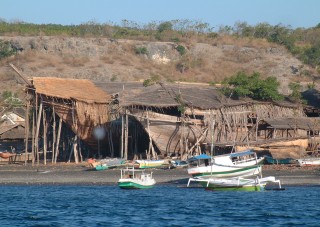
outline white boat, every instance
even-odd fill
[[[320,157],[309,157],[311,158],[307,158],[297,159],[299,165],[302,166],[315,166],[320,165]]]
[[[228,178],[242,176],[253,176],[261,174],[264,157],[257,157],[256,153],[248,149],[247,151],[231,153],[230,154],[214,156],[210,156],[203,154],[192,158],[188,160],[189,165],[188,170],[188,174],[194,177],[203,177]]]
[[[118,181],[118,186],[123,189],[146,189],[151,188],[155,185],[156,181],[153,179],[152,172],[150,173],[146,173],[145,170],[138,170],[133,168],[131,168],[121,169],[121,177]]]
[[[191,178],[189,179],[187,187],[189,187],[191,182],[197,182],[199,183],[208,190],[231,191],[262,191],[266,189],[266,185],[269,184],[273,185],[277,183],[277,189],[281,189],[281,185],[280,180],[276,180],[274,176],[268,176],[270,177],[265,177],[263,178],[257,177],[254,179],[250,179],[241,177],[227,178]]]

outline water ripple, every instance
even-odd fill
[[[154,188],[147,190],[122,190],[115,186],[1,186],[3,195],[10,195],[1,201],[0,211],[1,215],[0,226],[106,226],[146,226],[150,227],[173,226],[207,226],[211,225],[218,226],[319,226],[320,220],[320,187],[290,187],[283,191],[249,192],[218,192],[206,191],[201,188],[197,189],[180,188],[173,186],[158,185]]]

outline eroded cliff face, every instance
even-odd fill
[[[286,51],[284,47],[262,41],[243,40],[239,41],[218,41],[214,43],[184,43],[154,42],[127,40],[116,40],[103,38],[50,37],[46,36],[28,37],[5,37],[0,38],[0,40],[9,40],[12,47],[18,50],[18,55],[2,61],[0,67],[0,78],[3,87],[6,82],[11,86],[20,80],[14,77],[14,71],[6,65],[13,63],[27,78],[49,76],[54,77],[90,79],[96,81],[142,81],[149,78],[154,77],[169,81],[177,80],[195,82],[214,82],[219,83],[224,78],[235,74],[240,71],[244,71],[248,73],[258,72],[263,76],[275,76],[281,84],[281,92],[289,95],[288,83],[296,81],[306,86],[312,82],[313,77],[317,78],[318,76],[313,69],[305,65]],[[184,47],[186,51],[182,56],[178,49],[179,45]]]

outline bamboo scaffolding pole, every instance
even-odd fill
[[[27,102],[25,118],[25,165],[27,165],[28,157],[28,150],[29,134],[29,117],[30,105],[29,101],[30,102],[28,98],[27,97]]]
[[[35,162],[35,111],[33,108],[32,115],[32,166],[34,166]]]
[[[56,143],[56,124],[55,109],[53,105],[52,110],[52,116],[53,120],[52,131],[53,131],[52,136],[53,137],[52,140],[52,163],[55,163],[56,157],[56,151],[55,147]]]
[[[124,149],[123,145],[125,144],[123,144],[124,140],[124,117],[122,113],[121,118],[121,136],[120,141],[121,139],[120,144],[120,157],[123,158]]]
[[[75,163],[78,164],[79,162],[79,156],[77,147],[78,145],[78,139],[76,134],[73,139],[73,151]]]
[[[37,119],[36,129],[35,140],[35,144],[36,150],[35,148],[37,159],[37,164],[38,166],[40,161],[39,154],[39,144],[38,140],[39,134],[40,126],[42,111],[43,105],[42,107],[42,103],[41,101],[38,114]]]
[[[58,162],[57,161],[57,157],[59,156],[59,147],[60,139],[62,124],[62,118],[60,118],[59,121],[58,131],[56,144],[55,151],[55,158],[54,163]]]
[[[46,159],[47,151],[47,126],[46,115],[45,110],[43,107],[42,116],[43,114],[42,120],[43,118],[43,155],[44,165],[48,164],[47,163]]]
[[[127,109],[125,112],[125,139],[124,143],[125,141],[124,159],[127,160],[128,158],[128,137],[129,125],[128,118]]]

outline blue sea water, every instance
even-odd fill
[[[282,191],[246,192],[221,192],[207,191],[201,188],[185,188],[172,185],[156,185],[153,189],[143,190],[123,190],[115,186],[1,186],[2,196],[0,206],[0,226],[149,226],[260,226],[320,226],[320,187],[288,187]]]

